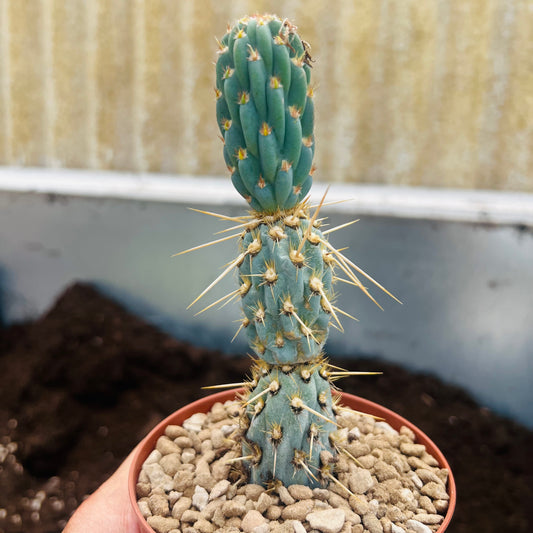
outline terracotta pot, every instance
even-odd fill
[[[139,530],[146,533],[154,533],[142,515],[137,505],[136,485],[142,465],[148,456],[154,449],[158,438],[163,434],[167,425],[178,425],[195,413],[202,412],[208,412],[214,403],[234,399],[237,390],[234,389],[213,394],[186,405],[172,414],[157,425],[144,439],[137,448],[133,460],[128,479],[128,487],[131,504],[138,519]],[[431,440],[419,429],[409,421],[392,411],[378,404],[350,394],[342,393],[342,404],[350,408],[383,418],[395,429],[399,430],[403,426],[410,428],[416,436],[416,442],[425,445],[427,451],[438,461],[441,468],[445,468],[449,471],[448,486],[448,493],[450,497],[448,510],[437,533],[443,533],[447,528],[452,518],[456,502],[456,488],[454,478],[450,467],[443,454]]]

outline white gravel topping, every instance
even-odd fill
[[[336,420],[340,426],[337,435],[347,453],[340,453],[336,465],[336,477],[343,486],[335,484],[313,489],[301,485],[277,486],[265,490],[262,486],[247,484],[234,472],[232,461],[242,453],[234,434],[239,431],[238,417],[241,409],[237,401],[215,404],[211,412],[194,414],[180,426],[169,425],[142,466],[136,489],[139,509],[156,533],[215,533],[219,531],[229,533],[305,533],[433,533],[443,521],[448,505],[447,481],[449,476],[415,439],[413,432],[403,426],[398,432],[388,424],[366,416],[344,411]]]

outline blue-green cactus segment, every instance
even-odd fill
[[[327,249],[323,243],[325,239],[319,229],[313,227],[308,235],[309,219],[292,215],[271,224],[262,223],[253,230],[246,232],[241,243],[242,251],[252,250],[239,267],[240,283],[250,286],[248,290],[242,293],[242,306],[245,317],[246,333],[256,354],[269,364],[289,364],[304,363],[319,356],[328,335],[328,325],[332,310],[332,284],[331,267],[323,260]],[[246,189],[248,184],[243,179],[243,184]],[[241,184],[237,179],[236,184],[241,188]]]
[[[217,105],[217,122],[224,140],[224,155],[231,172],[238,166],[239,172],[249,194],[243,195],[254,210],[269,214],[292,209],[304,200],[306,194],[300,184],[310,180],[309,175],[301,176],[305,168],[310,172],[309,153],[302,154],[305,159],[299,166],[303,144],[313,135],[314,113],[311,101],[309,58],[299,37],[290,23],[282,21],[274,16],[268,15],[242,19],[221,39],[216,71]],[[243,150],[259,159],[260,175],[246,176],[235,155]],[[291,184],[287,182],[286,168],[282,168],[283,159],[293,168]],[[235,129],[242,134],[236,136]],[[230,120],[232,127],[226,127]],[[276,184],[278,178],[283,183]],[[293,172],[299,167],[299,173]],[[249,185],[255,179],[254,186]],[[242,187],[238,192],[242,195]]]
[[[267,72],[272,72],[273,57],[272,46],[272,34],[268,25],[262,22],[257,25],[256,34],[256,44],[259,54],[262,58],[264,62],[265,66]]]
[[[334,305],[332,259],[318,223],[309,218],[306,198],[312,183],[314,147],[314,107],[312,99],[310,59],[307,46],[296,33],[293,25],[272,15],[243,18],[221,39],[216,71],[217,123],[224,142],[223,154],[235,188],[248,202],[254,216],[246,226],[240,241],[241,262],[238,266],[243,319],[242,325],[258,360],[244,405],[243,465],[249,474],[249,482],[266,486],[271,481],[315,487],[327,484],[331,466],[321,464],[321,452],[335,456],[332,434],[336,429],[330,383],[324,364],[322,349],[327,338],[331,319],[338,322]]]
[[[324,451],[334,453],[329,437],[332,432],[336,430],[332,408],[331,387],[329,381],[320,373],[321,367],[319,363],[312,366],[300,365],[283,369],[276,367],[264,372],[254,389],[250,391],[245,401],[247,415],[250,422],[243,445],[243,456],[254,456],[245,462],[250,474],[249,483],[264,485],[274,479],[281,481],[284,485],[299,484],[316,487],[328,481],[321,478],[321,468],[320,453]]]

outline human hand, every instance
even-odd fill
[[[128,490],[128,474],[133,457],[131,453],[112,476],[81,504],[72,516],[62,533],[142,533],[137,523],[136,518],[129,499]]]

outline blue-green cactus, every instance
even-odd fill
[[[266,484],[274,479],[287,484],[298,483],[315,486],[321,482],[320,452],[335,453],[328,436],[335,428],[330,382],[322,364],[322,348],[328,335],[330,317],[333,313],[332,262],[318,223],[311,219],[304,201],[312,182],[314,146],[314,119],[308,50],[295,31],[294,26],[273,16],[242,18],[221,40],[216,72],[217,119],[224,142],[224,156],[236,189],[250,203],[257,222],[248,226],[240,242],[239,280],[244,318],[242,323],[254,351],[261,361],[261,375],[244,400],[246,407],[247,429],[243,446],[244,465],[249,469],[251,483]]]
[[[239,288],[204,310],[227,298],[241,297],[243,317],[240,329],[244,329],[257,358],[243,396],[242,455],[239,459],[251,483],[266,485],[271,483],[302,484],[314,487],[330,482],[339,444],[331,379],[335,374],[326,362],[322,351],[332,321],[340,327],[333,289],[335,267],[339,267],[351,283],[370,296],[357,275],[362,275],[384,289],[330,245],[317,217],[319,206],[311,217],[307,196],[312,182],[314,147],[314,107],[312,98],[309,47],[298,36],[293,25],[272,15],[245,18],[237,22],[220,41],[216,70],[217,120],[224,143],[223,153],[235,187],[251,206],[251,217],[222,217],[238,222],[243,232],[208,244],[239,238],[239,254],[217,279],[195,299],[191,306],[202,297],[221,279],[234,269],[238,270]]]

